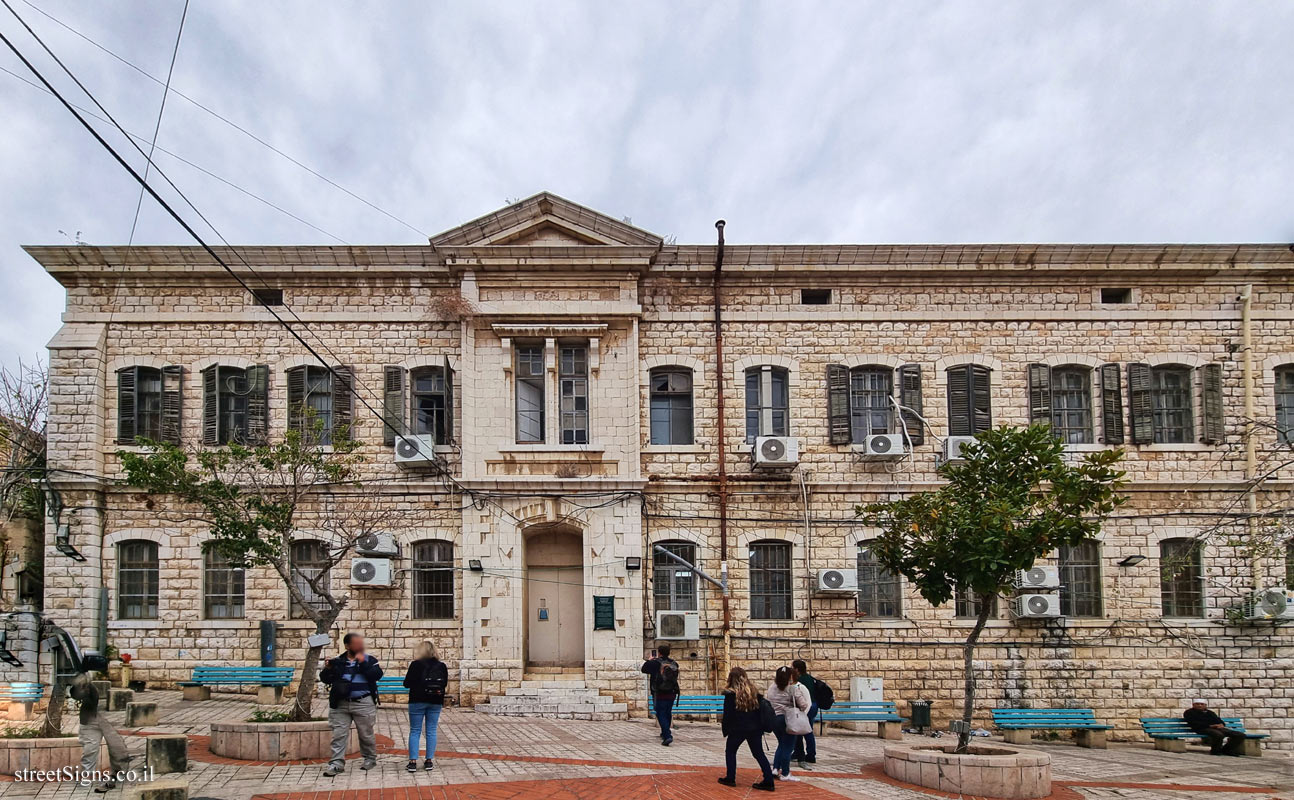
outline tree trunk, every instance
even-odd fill
[[[994,596],[981,597],[981,609],[975,625],[968,636],[963,647],[964,691],[962,720],[965,729],[958,734],[957,753],[965,753],[969,747],[971,721],[973,716],[976,687],[976,675],[974,665],[974,654],[977,641],[992,611]]]
[[[292,708],[289,715],[289,721],[296,722],[302,722],[311,720],[313,699],[319,669],[321,646],[308,648],[303,664],[301,676]],[[327,633],[330,624],[319,620],[316,624],[316,633]]]
[[[62,718],[66,700],[66,686],[65,682],[56,678],[53,685],[44,720],[41,729],[41,738],[55,738],[62,735]]]

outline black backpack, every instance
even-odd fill
[[[761,728],[764,733],[770,733],[775,730],[777,722],[777,716],[775,710],[770,702],[760,695],[758,702],[758,707],[760,718]]]
[[[443,704],[447,687],[447,669],[441,661],[434,661],[424,665],[421,680],[421,689],[428,698],[428,702]]]
[[[661,660],[657,682],[656,691],[661,694],[680,694],[681,692],[678,680],[679,674],[679,669],[676,664]]]
[[[820,710],[827,710],[831,708],[834,703],[834,693],[830,686],[823,681],[815,678],[815,683],[813,693],[813,702],[817,705]]]

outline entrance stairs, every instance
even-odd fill
[[[490,697],[487,702],[477,704],[474,711],[499,716],[528,717],[606,721],[628,719],[628,706],[585,686],[584,670],[569,668],[539,668],[529,667],[526,671],[520,686],[507,689],[505,694]]]

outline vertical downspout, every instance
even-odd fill
[[[731,622],[728,584],[729,580],[727,524],[728,506],[728,497],[726,461],[725,410],[725,368],[723,344],[723,325],[721,295],[722,270],[725,250],[724,229],[726,223],[723,219],[716,221],[717,241],[713,278],[713,297],[717,423],[716,427],[717,457],[717,482],[721,581],[724,587],[722,597],[722,623],[723,649],[718,678],[722,685],[730,668],[731,640]]]
[[[1252,345],[1252,283],[1243,287],[1240,297],[1242,304],[1241,312],[1245,422],[1244,428],[1246,464],[1247,503],[1248,517],[1247,528],[1250,551],[1251,587],[1256,591],[1262,588],[1257,542],[1257,486],[1253,483],[1257,477],[1256,408],[1254,388],[1254,371]]]

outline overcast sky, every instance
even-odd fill
[[[407,227],[343,193],[172,93],[157,144],[317,226],[317,231],[160,152],[156,161],[232,243],[395,243],[411,243],[540,190],[552,191],[681,242],[711,242],[715,218],[727,218],[727,240],[738,243],[1294,241],[1294,2],[995,2],[687,3],[285,2],[192,0],[171,85],[413,227]],[[59,325],[63,291],[18,248],[33,243],[121,244],[129,239],[139,188],[52,98],[0,72],[0,362],[36,356]],[[183,3],[31,0],[38,7],[156,76],[166,75]],[[8,0],[130,132],[150,136],[155,124],[162,87],[17,0]],[[191,243],[147,198],[138,222],[136,243]],[[33,57],[39,48],[1,7],[0,29]],[[37,65],[79,105],[89,105],[45,57]],[[0,48],[0,67],[26,75],[18,58]]]

